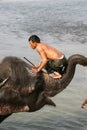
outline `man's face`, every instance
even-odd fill
[[[29,42],[31,48],[34,49],[36,48],[36,43],[34,41],[33,43],[31,39]]]

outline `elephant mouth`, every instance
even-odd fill
[[[4,105],[3,103],[1,106],[0,104],[0,115],[7,115],[12,113],[23,112],[28,112],[30,108],[29,107],[28,105],[22,106],[14,106],[7,104]]]

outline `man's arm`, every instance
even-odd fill
[[[44,51],[42,48],[38,47],[37,51],[39,54],[41,58],[41,62],[39,67],[37,69],[33,69],[32,67],[32,71],[35,73],[40,72],[38,71],[42,70],[42,68],[46,65],[47,61],[48,60]]]

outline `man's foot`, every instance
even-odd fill
[[[57,73],[59,72],[54,72],[54,74],[53,78],[61,78],[62,77],[61,74]]]

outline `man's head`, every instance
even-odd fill
[[[37,35],[33,35],[29,37],[29,43],[32,49],[35,49],[37,45],[37,43],[40,43],[40,39]]]

